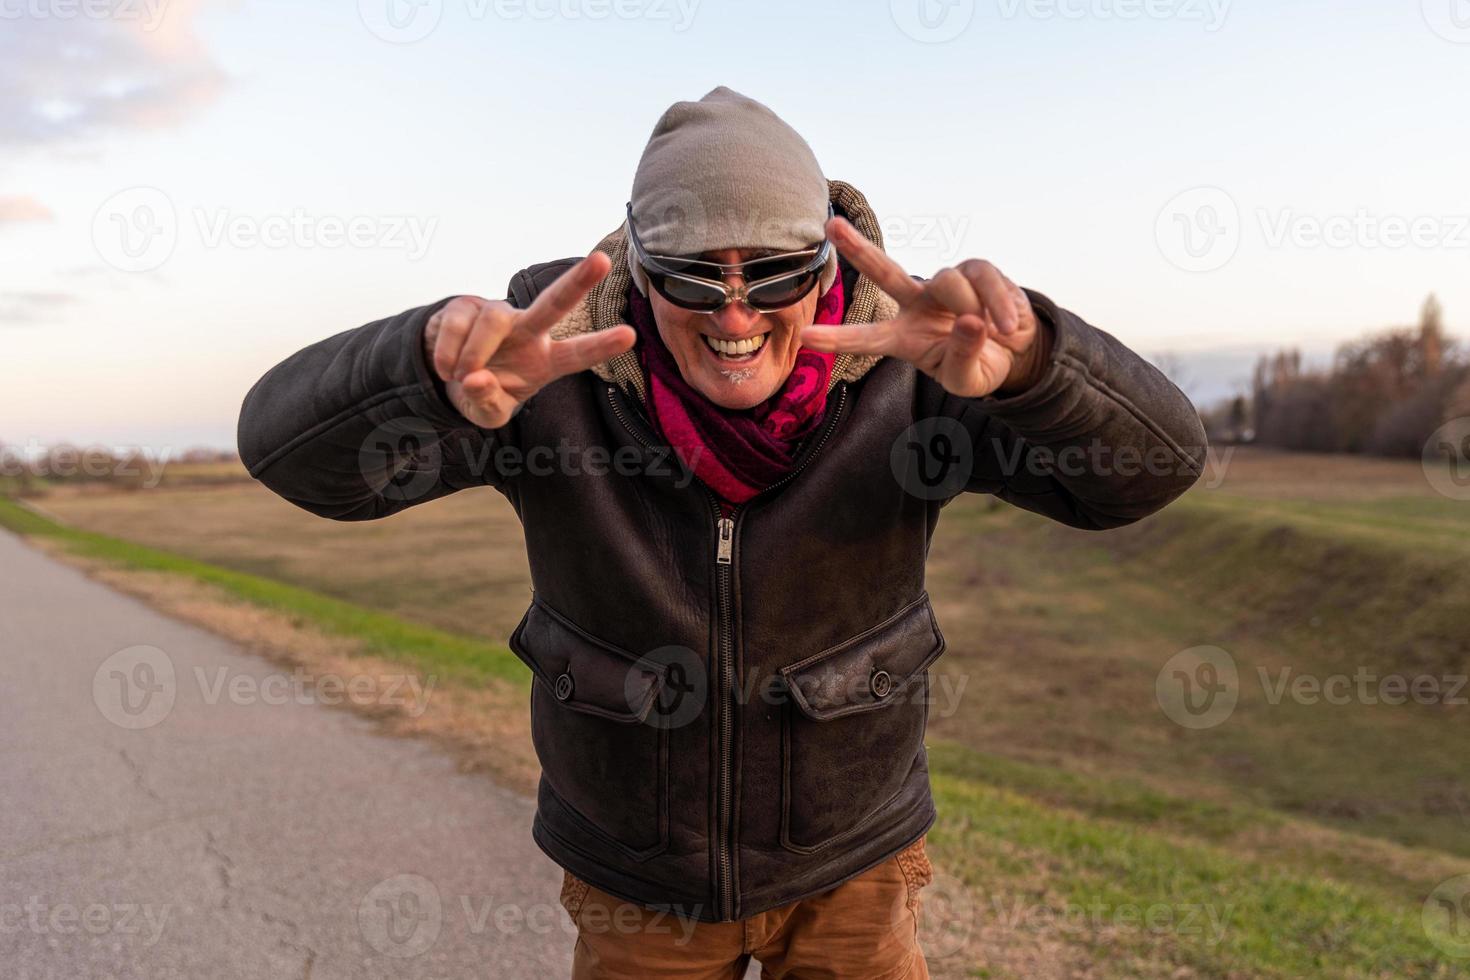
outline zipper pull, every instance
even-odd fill
[[[734,521],[729,518],[720,518],[717,523],[718,535],[717,553],[716,558],[717,564],[726,565],[731,564],[732,556]]]

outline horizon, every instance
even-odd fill
[[[857,11],[826,0],[796,8],[706,0],[421,0],[366,0],[328,7],[242,0],[102,0],[109,16],[88,16],[57,0],[10,5],[0,52],[0,340],[10,372],[0,396],[0,443],[234,449],[234,420],[245,391],[268,368],[312,341],[453,294],[498,296],[518,268],[587,250],[618,222],[641,147],[664,108],[724,84],[766,103],[807,138],[828,176],[850,181],[874,203],[894,257],[916,275],[980,256],[1151,358],[1172,354],[1187,368],[1179,382],[1202,409],[1230,394],[1241,358],[1297,346],[1308,363],[1362,336],[1414,323],[1425,296],[1438,294],[1451,338],[1470,338],[1470,207],[1462,185],[1470,134],[1448,123],[1449,100],[1470,81],[1470,30],[1452,18],[1451,0],[1427,0],[1394,10],[1368,3],[1080,0],[894,0]]]

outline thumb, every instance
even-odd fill
[[[493,372],[482,369],[471,373],[463,382],[451,382],[448,387],[455,406],[465,418],[482,427],[496,428],[505,423],[516,400],[508,395]]]

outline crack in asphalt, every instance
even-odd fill
[[[145,782],[143,766],[132,758],[125,748],[119,748],[118,752],[126,767],[130,770],[133,785],[141,792],[156,802],[163,802],[160,795]]]
[[[47,840],[36,846],[0,852],[0,866],[26,858],[58,851],[73,847],[84,846],[112,840],[124,840],[140,837],[155,830],[178,824],[191,824],[200,818],[219,815],[222,811],[215,807],[185,811],[177,815],[147,823]]]
[[[289,918],[255,906],[244,899],[237,905],[231,898],[239,893],[233,874],[237,864],[224,850],[215,831],[205,826],[204,831],[204,854],[213,867],[222,891],[219,907],[222,911],[236,911],[252,915],[271,928],[284,930],[287,936],[276,936],[277,943],[290,952],[303,958],[301,980],[310,980],[318,953],[313,947],[301,940],[302,930],[300,924]],[[284,897],[285,893],[271,889]]]
[[[233,886],[231,875],[234,865],[234,861],[220,849],[216,835],[212,830],[206,827],[204,831],[205,842],[204,847],[206,858],[211,860],[221,888],[225,891],[220,908],[229,909],[229,893]]]

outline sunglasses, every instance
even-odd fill
[[[686,257],[649,254],[636,233],[630,201],[627,206],[627,224],[636,259],[654,290],[671,304],[695,312],[712,313],[733,302],[741,302],[758,312],[768,313],[788,307],[800,301],[818,284],[832,248],[828,239],[811,248],[761,257],[738,263],[714,263]],[[741,284],[733,287],[724,280],[730,276],[740,276]],[[834,216],[834,210],[829,202],[828,219]]]

